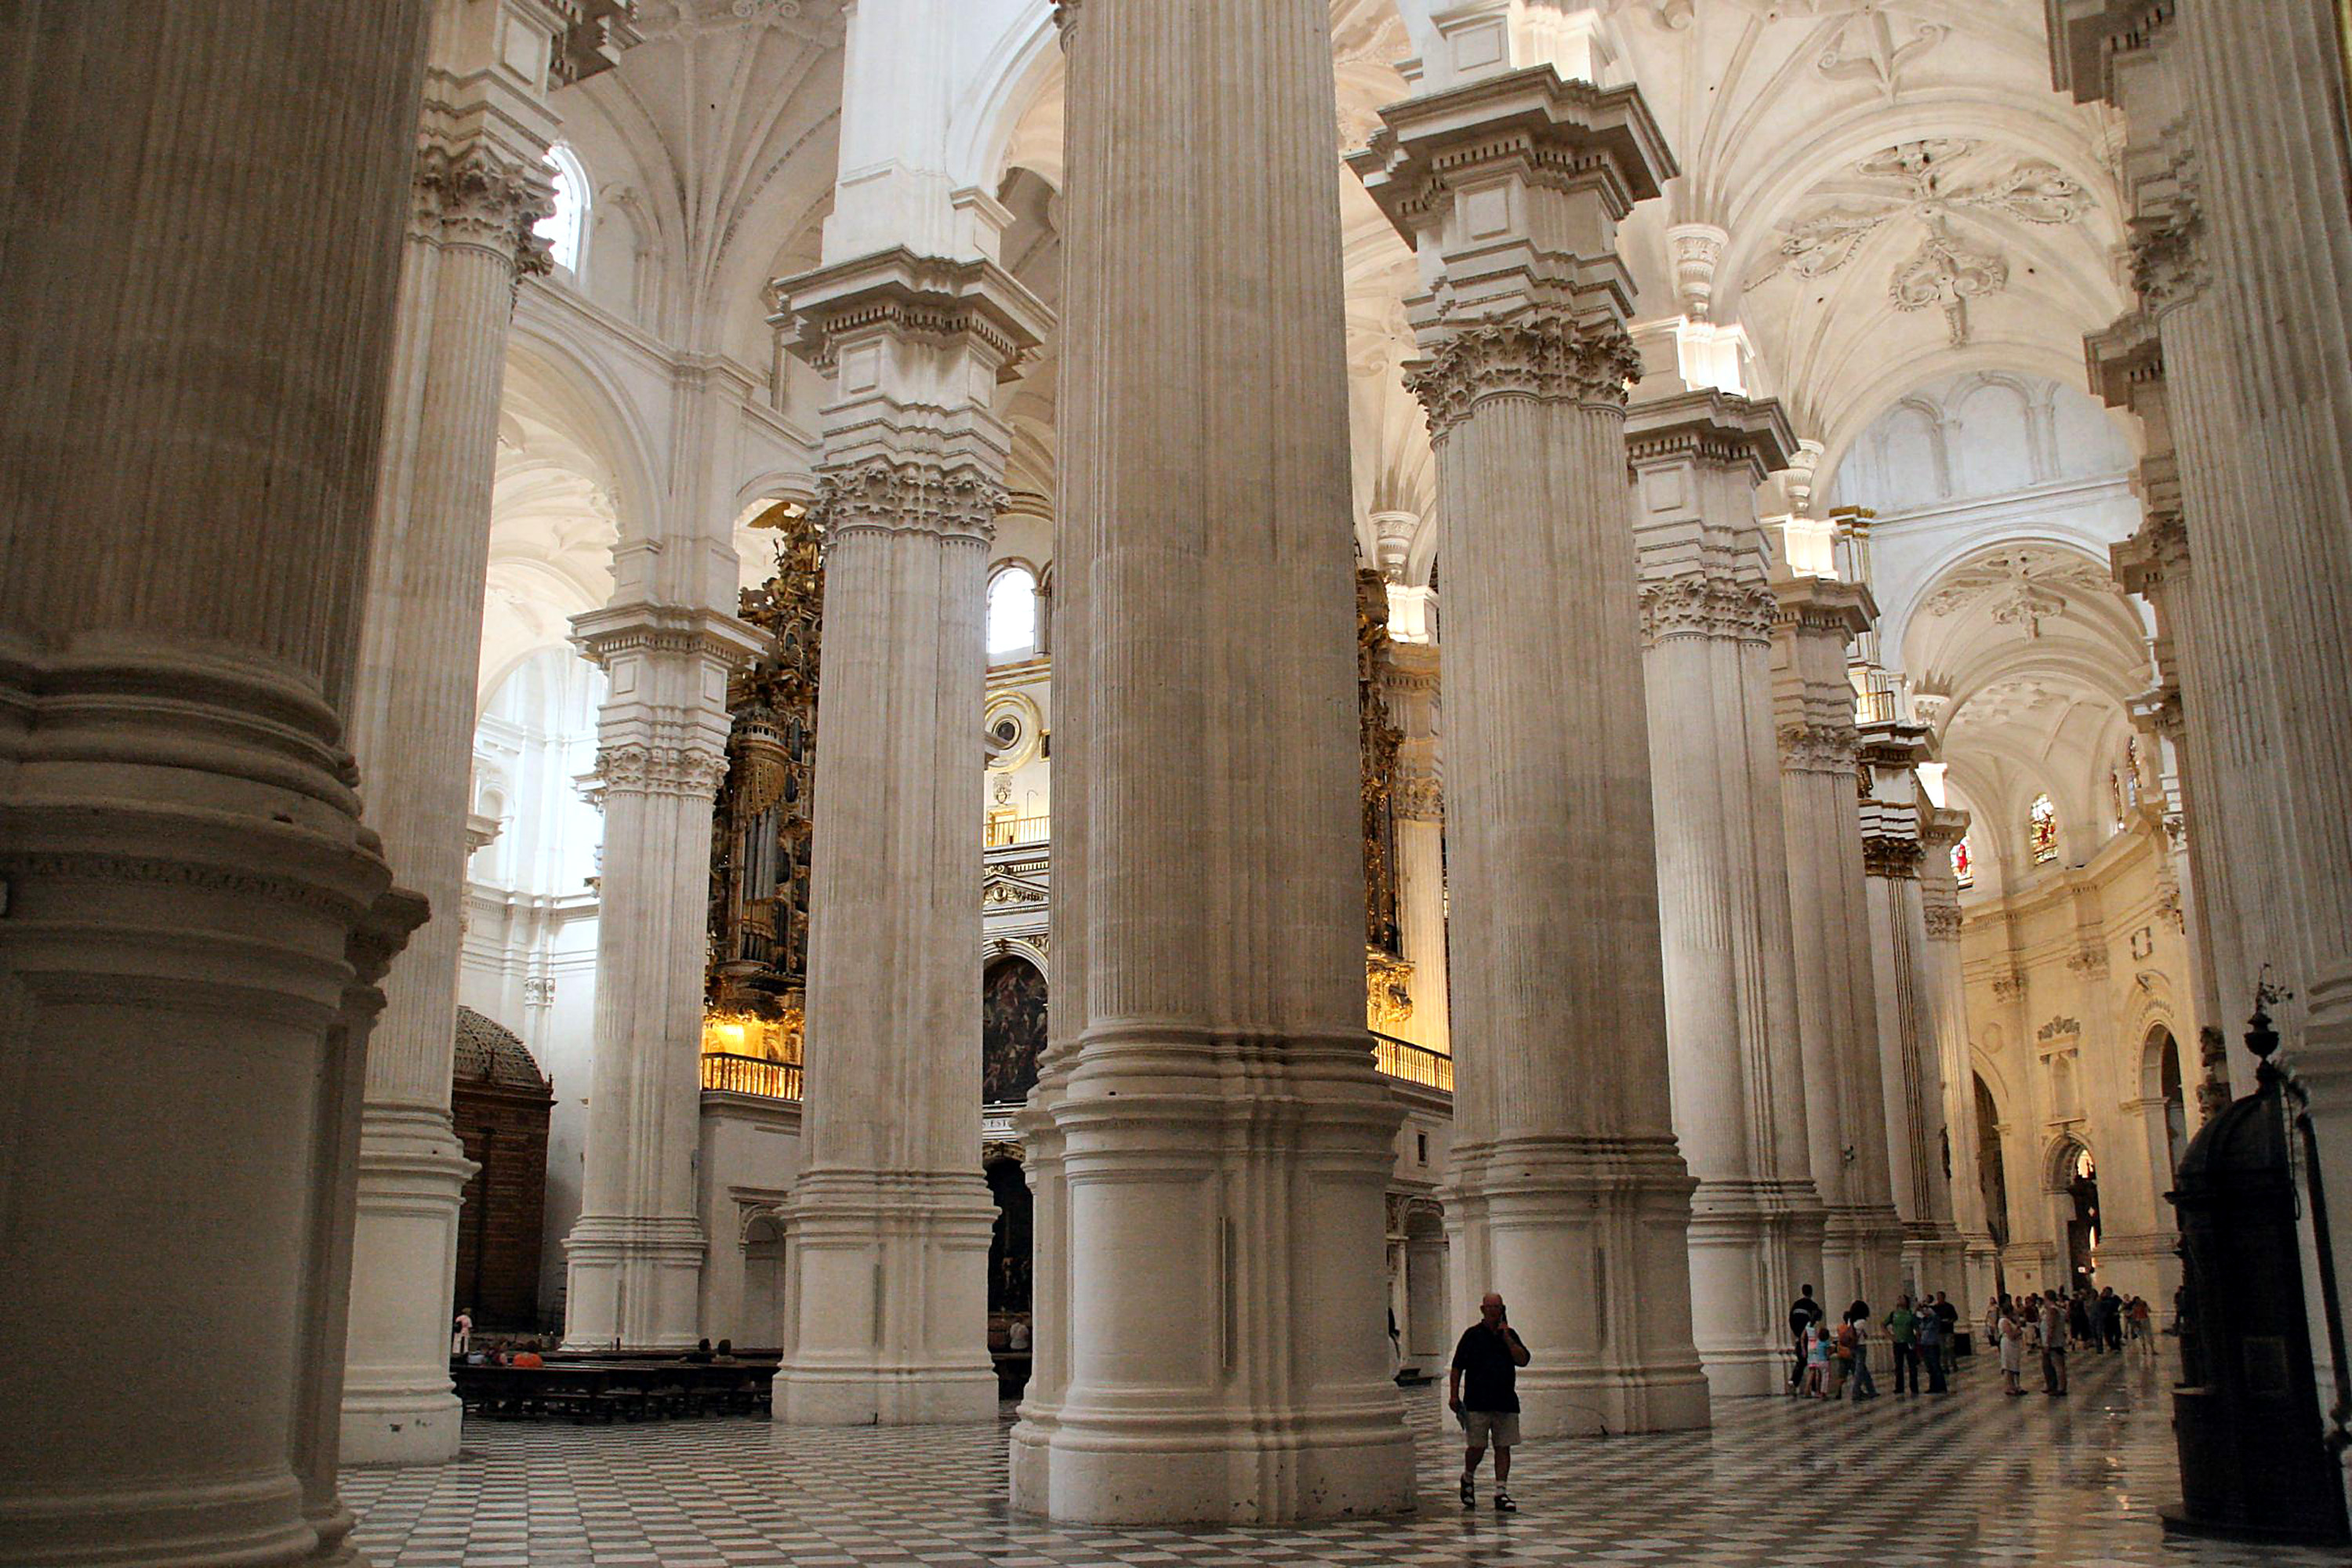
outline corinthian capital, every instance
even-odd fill
[[[478,140],[453,149],[432,141],[420,147],[414,183],[415,233],[446,246],[463,246],[491,250],[512,258],[519,275],[544,273],[551,268],[547,240],[533,233],[534,226],[553,212],[552,180],[544,167],[507,158]]]
[[[1698,637],[1767,644],[1779,612],[1778,601],[1769,588],[1744,585],[1720,573],[1689,573],[1643,588],[1641,600],[1643,632],[1645,646],[1677,637]]]
[[[1564,313],[1546,312],[1514,321],[1468,323],[1451,331],[1407,378],[1407,388],[1423,404],[1433,437],[1441,439],[1489,396],[1531,397],[1539,402],[1624,407],[1628,385],[1640,378],[1640,357],[1625,330],[1612,320],[1585,324]]]
[[[709,798],[713,796],[728,768],[724,752],[692,743],[655,743],[633,742],[598,749],[596,763],[597,784],[595,793],[600,798],[614,791]]]
[[[964,539],[983,544],[992,537],[994,520],[1009,499],[1003,485],[974,471],[919,458],[893,459],[877,458],[833,469],[822,479],[815,510],[828,539],[837,540],[856,532],[929,532],[945,539]]]
[[[1857,734],[1852,723],[1790,722],[1779,725],[1778,738],[1784,771],[1822,773],[1850,777],[1854,773],[1857,753]]]

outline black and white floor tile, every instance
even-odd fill
[[[812,1429],[738,1417],[610,1427],[469,1422],[458,1462],[429,1469],[347,1471],[343,1493],[360,1518],[355,1542],[379,1568],[1310,1568],[1314,1565],[1707,1565],[1711,1568],[1826,1568],[1845,1564],[2095,1568],[2342,1568],[2345,1556],[2167,1538],[2156,1512],[2179,1489],[2165,1373],[2151,1363],[2083,1354],[2071,1398],[2005,1398],[1989,1364],[1969,1367],[1948,1399],[1883,1397],[1858,1406],[1777,1398],[1722,1403],[1706,1433],[1531,1443],[1519,1450],[1512,1485],[1523,1511],[1499,1516],[1486,1507],[1490,1473],[1475,1512],[1455,1498],[1461,1456],[1431,1390],[1415,1391],[1422,1506],[1418,1516],[1280,1530],[1068,1528],[1010,1515],[1004,1503],[1005,1425],[985,1428]]]

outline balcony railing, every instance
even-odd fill
[[[1045,842],[1050,837],[1050,816],[1042,815],[1015,817],[1002,817],[988,821],[984,826],[984,847],[991,848]]]
[[[1377,1069],[1383,1075],[1405,1082],[1451,1094],[1454,1090],[1454,1065],[1450,1057],[1401,1038],[1374,1031]]]
[[[704,1089],[796,1101],[803,1098],[802,1066],[797,1063],[725,1053],[705,1053],[701,1058],[701,1086]]]

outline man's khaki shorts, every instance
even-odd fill
[[[1460,1414],[1468,1447],[1506,1447],[1517,1446],[1520,1442],[1519,1417],[1517,1413],[1493,1412],[1466,1409]]]

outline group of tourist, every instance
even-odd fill
[[[1900,1294],[1893,1310],[1877,1319],[1867,1302],[1857,1299],[1833,1324],[1808,1283],[1789,1311],[1793,1362],[1787,1384],[1788,1394],[1824,1399],[1876,1397],[1879,1392],[1871,1368],[1871,1345],[1882,1332],[1890,1347],[1896,1395],[1948,1394],[1948,1375],[1956,1371],[1960,1311],[1942,1291],[1915,1299],[1908,1293]]]
[[[2152,1358],[2156,1352],[2154,1312],[2146,1300],[2138,1296],[2122,1297],[2110,1286],[2095,1294],[2084,1285],[2071,1292],[2030,1293],[2020,1300],[2002,1293],[1990,1303],[1986,1321],[1988,1334],[1999,1347],[2006,1394],[2025,1394],[2022,1376],[2028,1354],[2039,1361],[2045,1395],[2067,1395],[2067,1357],[2071,1350],[2086,1349],[2100,1353],[2126,1353],[2126,1350]]]

